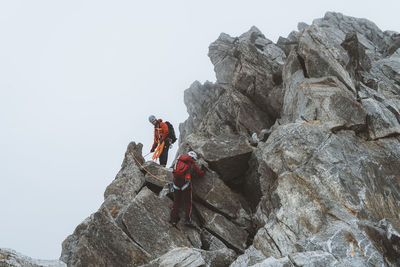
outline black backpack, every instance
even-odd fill
[[[168,127],[169,133],[167,137],[168,138],[173,142],[171,143],[175,143],[177,139],[175,133],[174,128],[172,124],[170,122],[166,121],[165,123],[166,123]]]

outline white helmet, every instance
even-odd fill
[[[197,154],[193,151],[189,151],[191,152],[188,152],[188,155],[194,159],[196,162],[197,158]]]
[[[156,120],[156,118],[154,115],[150,115],[149,118],[149,122],[152,123],[154,123],[152,122]]]

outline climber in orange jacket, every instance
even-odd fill
[[[171,140],[167,139],[168,133],[169,135],[169,130],[167,124],[162,121],[162,119],[157,120],[155,116],[151,115],[150,117],[149,115],[149,122],[153,124],[154,126],[154,142],[150,152],[154,152],[158,145],[164,143],[164,146],[161,154],[159,157],[160,165],[164,167],[166,166],[168,158],[168,153],[169,147],[171,143]]]
[[[203,176],[205,171],[201,169],[196,165],[197,155],[194,151],[190,151],[187,155],[183,155],[179,157],[173,169],[173,174],[174,178],[172,183],[174,200],[173,205],[170,216],[170,223],[175,227],[179,219],[179,211],[181,198],[183,197],[185,213],[185,219],[184,224],[185,226],[194,227],[191,220],[192,206],[192,175],[197,174]]]

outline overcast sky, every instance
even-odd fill
[[[274,43],[280,35],[287,36],[301,20],[309,24],[313,19],[321,17],[329,10],[372,20],[383,30],[400,31],[400,1],[350,1],[346,0],[324,1],[216,1],[98,1],[60,1],[0,0],[0,240],[0,247],[9,247],[34,258],[53,259],[60,257],[62,241],[74,231],[75,227],[101,205],[105,188],[112,182],[119,169],[128,143],[134,141],[144,143],[144,154],[150,151],[153,138],[153,128],[146,118],[152,114],[172,122],[178,131],[178,124],[187,118],[186,108],[183,103],[183,92],[194,81],[216,81],[213,67],[207,56],[208,47],[222,31],[236,37],[255,25]]]

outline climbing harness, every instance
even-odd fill
[[[183,191],[184,190],[188,187],[189,187],[190,183],[190,180],[189,179],[185,179],[186,183],[181,187],[176,186],[173,182],[173,187],[175,190],[179,190]]]
[[[136,158],[132,152],[130,152],[131,155],[140,166],[142,168],[150,175],[157,180],[165,183],[170,183],[172,182],[158,177],[149,172]]]

